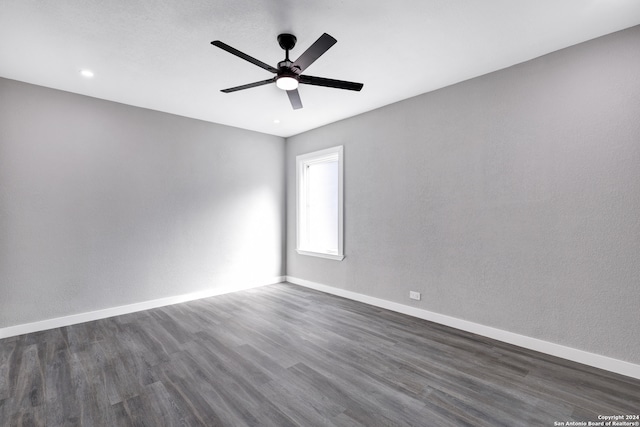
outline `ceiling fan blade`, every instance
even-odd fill
[[[270,79],[264,80],[239,86],[221,90],[221,92],[228,93],[237,91],[247,89],[264,85],[275,82],[275,81],[274,77]]]
[[[294,110],[303,108],[301,100],[299,93],[297,89],[293,89],[295,90],[286,91],[292,106]]]
[[[307,68],[337,42],[336,39],[326,33],[325,33],[317,39],[293,64],[293,68],[298,68],[300,73],[302,72]]]
[[[278,71],[277,69],[244,53],[218,40],[210,42],[211,44],[224,50],[253,64],[273,73],[277,73]]]
[[[299,78],[299,83],[303,84],[307,84],[348,90],[359,91],[363,88],[363,83],[358,83],[346,81],[317,77],[305,75],[301,75]]]

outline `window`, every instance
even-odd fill
[[[297,252],[301,254],[340,260],[344,259],[343,248],[343,147],[339,146],[296,157],[297,179]]]

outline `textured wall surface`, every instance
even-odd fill
[[[284,139],[100,100],[0,78],[0,327],[9,326],[220,287],[264,282],[284,274]]]
[[[640,364],[640,73],[640,26],[566,49],[540,58],[289,138],[287,142],[288,185],[287,275],[421,308],[555,343]],[[341,262],[299,255],[295,251],[295,155],[341,144],[345,147],[345,259]],[[422,301],[408,300],[409,289],[422,292]]]

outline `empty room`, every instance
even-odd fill
[[[635,0],[401,1],[162,0],[158,1],[0,0],[0,426],[640,426],[640,2]]]

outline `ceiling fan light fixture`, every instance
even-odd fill
[[[292,107],[295,110],[303,108],[298,89],[299,84],[303,84],[328,87],[348,90],[359,91],[363,88],[363,83],[358,83],[332,79],[310,76],[302,73],[338,41],[325,32],[293,63],[289,57],[289,51],[295,46],[296,38],[293,34],[280,34],[277,38],[279,45],[285,52],[285,59],[277,64],[277,68],[271,66],[236,49],[218,40],[213,40],[211,44],[227,52],[274,74],[273,78],[220,90],[224,93],[229,93],[275,83],[278,88],[286,92]]]
[[[287,91],[294,90],[298,88],[298,81],[296,78],[289,76],[282,76],[277,78],[276,83],[277,87],[283,90]]]

